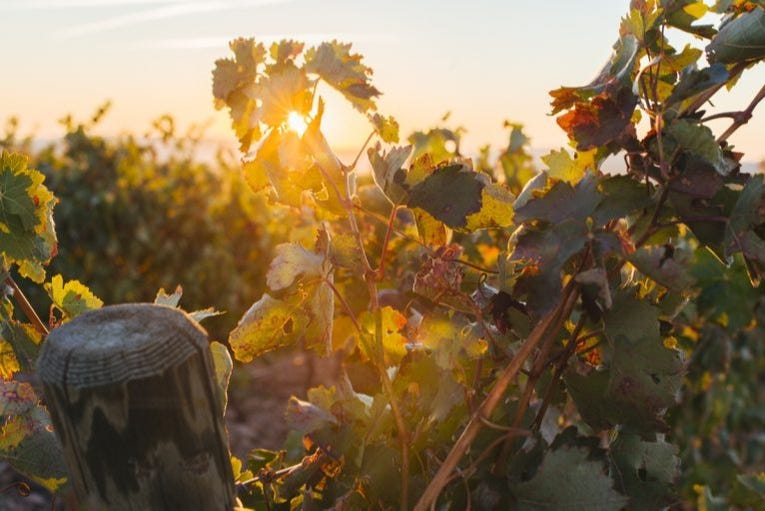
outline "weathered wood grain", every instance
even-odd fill
[[[45,342],[38,361],[38,371],[56,430],[61,439],[76,492],[86,509],[133,510],[230,510],[234,507],[234,487],[220,397],[217,389],[205,331],[187,315],[178,309],[152,304],[125,304],[91,311],[52,331]]]

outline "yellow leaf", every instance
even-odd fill
[[[709,10],[708,6],[703,3],[705,2],[696,2],[684,6],[682,10],[694,18],[698,19],[705,15]]]

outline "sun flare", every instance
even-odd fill
[[[287,125],[288,129],[295,132],[298,136],[302,136],[307,128],[307,123],[302,115],[295,111],[291,111],[288,115],[287,121]]]

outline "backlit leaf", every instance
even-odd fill
[[[399,123],[391,116],[385,117],[375,113],[369,117],[370,121],[374,125],[375,130],[383,141],[387,143],[399,143]]]
[[[637,103],[638,98],[627,88],[622,88],[615,94],[602,93],[589,101],[576,103],[573,110],[557,118],[558,124],[576,144],[577,150],[584,151],[606,145],[625,135],[632,126],[632,115]]]
[[[221,400],[223,413],[227,406],[229,381],[233,370],[233,361],[227,347],[221,343],[213,341],[209,345],[215,375],[215,379],[219,393],[219,397]]]
[[[317,47],[309,49],[305,54],[305,68],[307,72],[317,74],[331,86],[343,94],[357,110],[364,112],[377,109],[374,102],[380,92],[369,82],[373,70],[361,63],[362,57],[358,54],[350,53],[351,45],[333,41],[323,43]]]
[[[570,183],[575,183],[584,176],[587,170],[596,171],[596,166],[594,157],[596,151],[594,150],[577,153],[573,159],[566,149],[561,148],[560,150],[553,150],[547,155],[542,157],[542,161],[548,166],[547,174],[551,177],[566,181]]]
[[[0,223],[3,227],[0,231],[0,260],[6,268],[16,264],[20,274],[37,282],[42,282],[45,276],[44,266],[54,256],[56,249],[56,240],[52,212],[56,200],[52,193],[43,185],[44,177],[40,172],[27,168],[27,158],[19,154],[3,152],[0,156]]]
[[[322,275],[322,271],[324,260],[323,256],[307,249],[296,243],[286,243],[278,245],[275,249],[275,256],[270,265],[266,278],[268,287],[275,292],[289,287],[300,277],[316,277]]]
[[[408,206],[414,208],[421,208],[443,223],[452,228],[466,228],[468,216],[481,210],[483,189],[488,183],[488,178],[484,175],[471,171],[461,164],[454,164],[437,168],[432,174],[409,190]]]
[[[382,190],[387,198],[394,204],[400,203],[406,199],[406,191],[401,185],[404,172],[402,168],[412,151],[412,146],[395,147],[386,152],[381,152],[381,147],[379,144],[374,148],[369,148],[367,152],[373,171],[375,181]]]
[[[69,319],[71,319],[89,310],[97,309],[103,306],[103,301],[97,297],[85,286],[77,280],[70,280],[64,284],[62,275],[56,275],[44,286],[54,305],[63,311]]]

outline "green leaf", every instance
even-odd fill
[[[612,460],[615,465],[620,476],[618,483],[624,493],[630,497],[630,508],[639,511],[651,511],[665,508],[677,500],[672,486],[679,475],[680,461],[677,455],[677,448],[663,440],[659,440],[650,442],[644,441],[637,435],[622,433],[610,448]]]
[[[373,170],[373,175],[376,183],[380,188],[388,199],[393,204],[398,204],[406,200],[407,195],[406,191],[401,185],[405,172],[402,167],[412,152],[412,146],[396,147],[392,148],[387,152],[381,152],[381,145],[378,143],[375,148],[370,148],[366,151]]]
[[[758,7],[751,11],[744,13],[724,25],[706,48],[710,63],[719,63],[729,64],[762,59],[765,55],[765,9]]]
[[[224,414],[227,407],[228,395],[228,388],[230,379],[233,369],[233,361],[227,347],[221,343],[213,341],[209,345],[216,381],[222,405],[222,410]]]
[[[317,74],[326,82],[345,96],[355,108],[363,113],[369,110],[376,110],[375,99],[381,93],[370,83],[371,69],[361,63],[362,55],[350,53],[351,44],[343,44],[336,41],[322,43],[319,47],[309,49],[305,54],[305,71]]]
[[[518,484],[512,489],[517,501],[517,510],[546,510],[619,511],[628,503],[627,498],[616,491],[612,479],[607,475],[602,462],[589,459],[590,454],[586,448],[564,446],[558,449],[547,452],[534,477],[528,481]]]
[[[758,285],[765,270],[765,242],[753,229],[765,222],[765,187],[762,174],[750,178],[741,192],[730,214],[729,220],[725,233],[724,244],[726,257],[742,251],[749,273],[750,279],[754,285]]]
[[[468,216],[481,210],[483,189],[488,183],[488,179],[485,175],[474,172],[461,164],[454,164],[437,168],[430,176],[410,189],[407,205],[412,208],[421,208],[443,223],[452,228],[466,228]]]
[[[0,416],[5,417],[24,414],[28,412],[38,405],[38,399],[32,387],[29,383],[0,379]]]
[[[0,339],[7,342],[12,348],[15,358],[20,370],[24,372],[33,372],[35,369],[36,361],[39,353],[42,336],[32,325],[24,323],[11,319],[0,321]]]
[[[667,151],[667,142],[665,142],[665,154],[670,153],[677,149],[690,153],[700,158],[705,162],[712,166],[719,174],[724,176],[730,173],[732,169],[730,165],[725,160],[720,146],[710,128],[706,126],[681,119],[672,122],[666,129],[666,133],[671,137],[670,145],[673,141],[675,145],[671,151]]]
[[[557,182],[547,193],[540,197],[530,200],[521,207],[516,207],[515,216],[515,222],[525,222],[531,220],[539,220],[555,224],[568,220],[583,222],[594,212],[601,199],[597,189],[597,177],[589,172],[582,180],[573,187],[568,183],[564,181]]]
[[[399,143],[399,123],[391,116],[385,117],[376,113],[373,115],[369,116],[370,121],[374,127],[376,132],[385,143]]]
[[[567,261],[582,250],[588,240],[588,232],[584,223],[573,220],[562,220],[548,228],[540,230],[531,228],[523,228],[515,233],[509,243],[514,248],[507,261],[524,265],[524,270],[516,285],[515,292],[527,295],[527,307],[535,316],[539,317],[553,308],[556,302],[549,297],[558,296],[562,288],[561,283],[562,279],[561,272]]]
[[[304,319],[297,314],[297,308],[294,304],[274,298],[265,293],[244,315],[229,336],[229,343],[236,359],[242,362],[249,362],[264,353],[278,348],[288,346],[296,342],[296,327],[304,327]]]
[[[84,285],[76,280],[70,280],[64,284],[62,275],[57,275],[52,278],[50,283],[46,283],[44,287],[54,305],[64,312],[67,318],[71,319],[89,310],[97,309],[103,306],[103,301],[97,297]]]
[[[654,201],[649,190],[644,183],[639,182],[631,176],[618,175],[605,177],[598,184],[598,190],[602,197],[593,214],[596,225],[604,225],[612,220],[624,218],[633,213],[640,211],[653,205]]]
[[[665,246],[642,247],[635,252],[626,256],[627,260],[631,263],[642,273],[668,289],[679,292],[688,292],[695,286],[696,282],[689,270],[691,265],[690,254],[683,250]]]
[[[694,23],[705,15],[709,8],[703,2],[695,0],[675,0],[669,3],[666,12],[666,17],[668,25],[682,30],[691,34],[707,38],[713,37],[717,32],[712,25],[699,25]]]
[[[44,280],[45,272],[44,267],[56,253],[56,238],[52,213],[56,200],[52,193],[43,185],[44,177],[40,172],[27,168],[27,158],[19,154],[3,152],[0,156],[0,261],[5,269],[17,264],[19,274],[40,283]]]
[[[608,391],[610,398],[623,405],[629,405],[633,410],[622,417],[623,422],[640,430],[652,430],[661,425],[661,417],[669,407],[676,403],[682,382],[684,367],[680,352],[665,347],[659,333],[659,310],[645,301],[636,299],[628,288],[615,299],[613,308],[604,314],[605,334],[609,344],[610,376]]]
[[[673,89],[671,94],[665,101],[665,107],[669,107],[673,105],[681,102],[711,88],[724,83],[729,79],[729,72],[724,64],[716,63],[706,68],[699,70],[694,67],[683,73],[680,79]]]
[[[266,283],[271,290],[278,291],[288,288],[300,278],[318,277],[323,275],[324,257],[320,254],[308,250],[296,243],[286,243],[278,245],[275,249],[275,256],[270,265],[266,277]]]
[[[60,490],[67,481],[67,471],[64,461],[64,456],[61,445],[53,431],[49,416],[42,406],[37,404],[21,414],[7,417],[0,431],[0,459],[10,464],[14,469],[40,484],[52,492]]]

